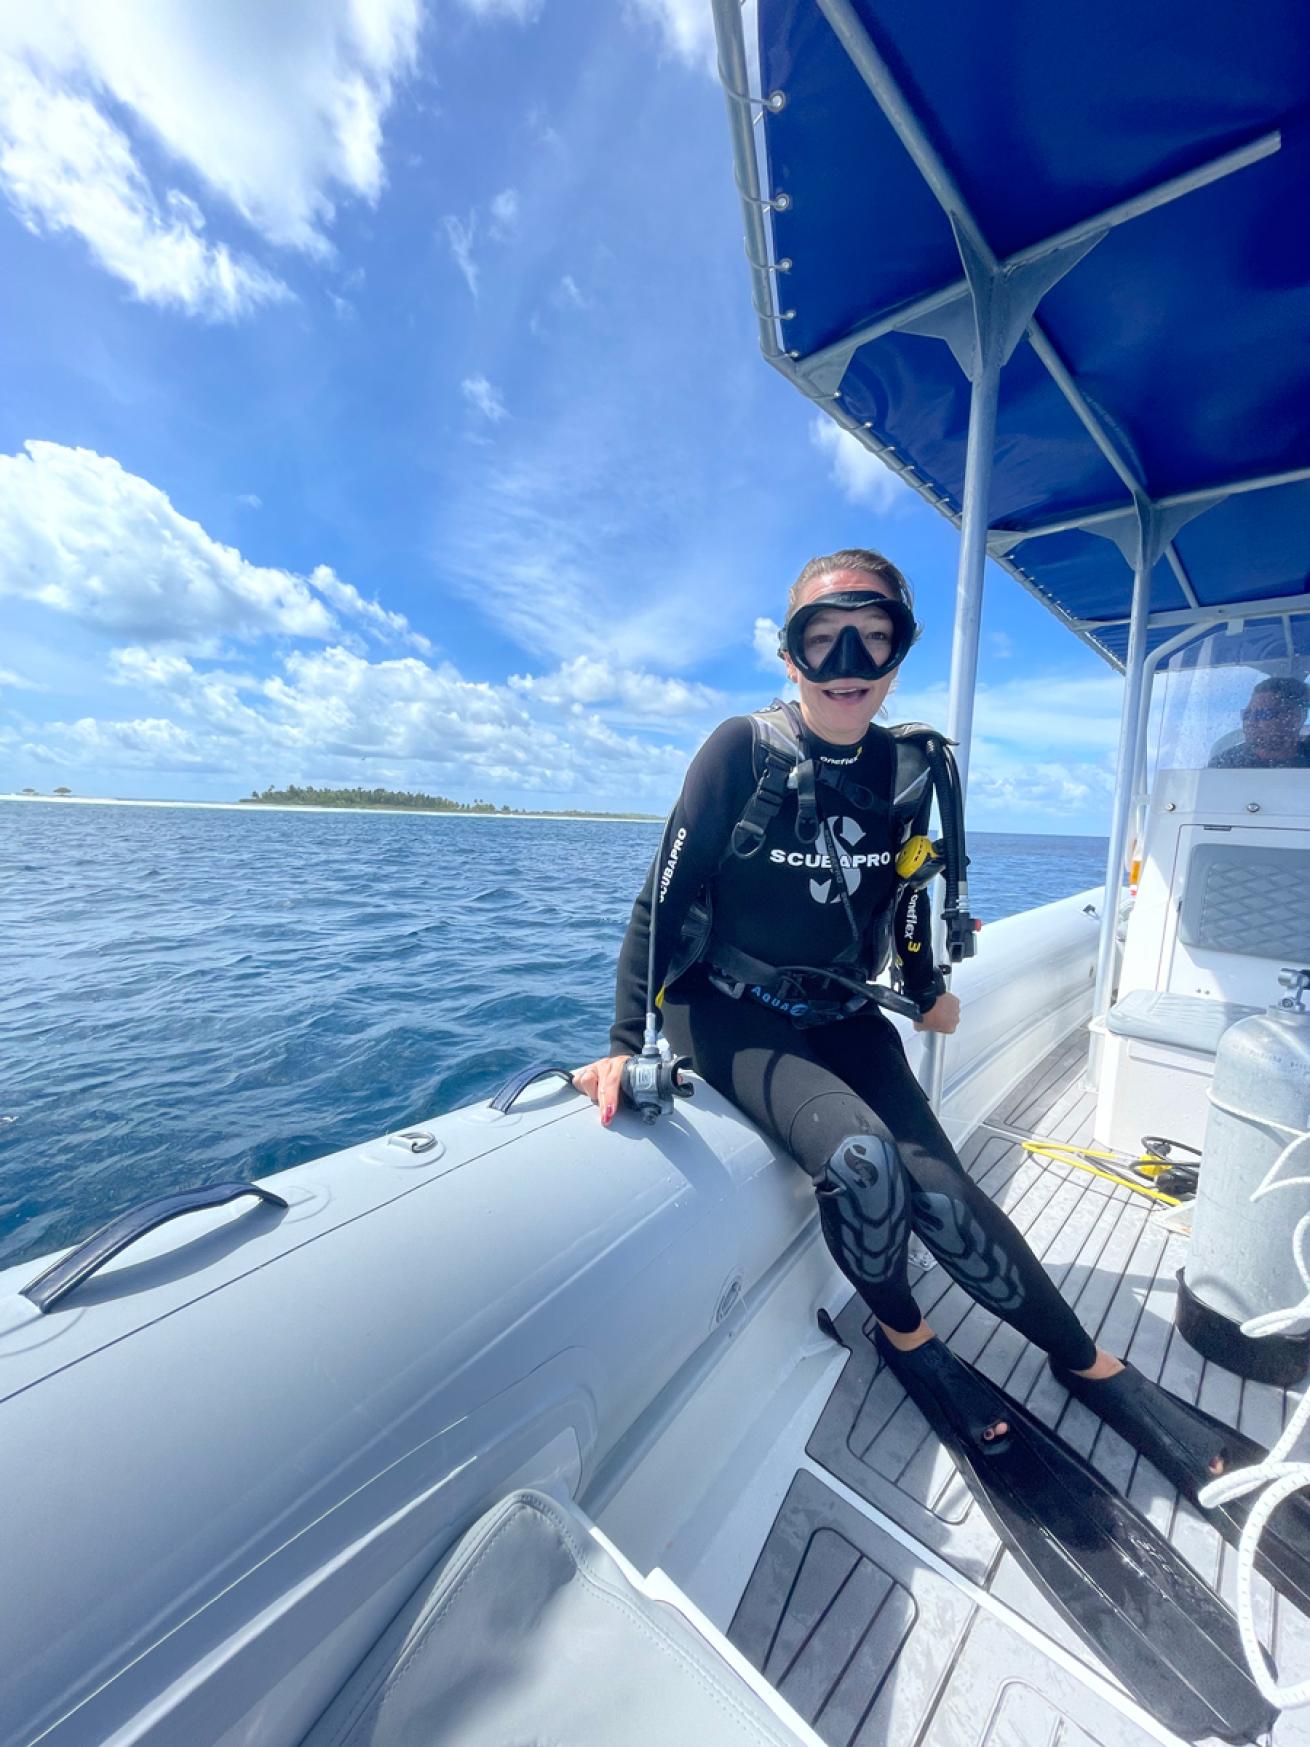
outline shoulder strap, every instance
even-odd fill
[[[799,729],[789,704],[776,699],[769,707],[752,713],[753,762],[758,782],[730,836],[729,853],[741,859],[749,859],[761,850],[768,826],[779,810],[802,760],[802,745]]]
[[[916,747],[909,756],[918,760],[914,770],[902,773],[903,752],[898,728],[890,731],[896,741],[890,804],[843,770],[825,770],[806,754],[800,710],[796,702],[778,700],[751,715],[754,766],[758,784],[731,835],[729,853],[746,860],[760,851],[768,825],[776,815],[789,788],[797,790],[797,836],[801,842],[813,843],[822,829],[817,794],[819,782],[837,791],[862,810],[909,816],[917,809],[921,794],[931,797],[926,756]],[[902,805],[902,788],[913,797]],[[923,726],[922,734],[934,732]]]
[[[895,743],[895,757],[892,788],[892,811],[899,818],[911,823],[914,830],[920,832],[926,829],[933,796],[931,769],[924,742],[929,738],[942,739],[936,730],[924,723],[906,723],[891,727],[889,731]]]

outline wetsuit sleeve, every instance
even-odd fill
[[[749,717],[734,717],[719,726],[696,754],[688,770],[681,793],[666,828],[656,867],[656,988],[661,988],[690,905],[709,883],[727,850],[731,833],[754,786],[752,729]],[[647,960],[651,906],[651,883],[648,875],[635,902],[619,958],[616,986],[615,1022],[610,1032],[613,1053],[640,1051],[645,1025]]]

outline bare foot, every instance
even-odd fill
[[[1096,1360],[1093,1366],[1075,1374],[1094,1381],[1102,1380],[1118,1373],[1124,1369],[1123,1362],[1098,1347]],[[1216,1454],[1206,1466],[1210,1476],[1218,1477],[1225,1472],[1225,1460],[1221,1454]]]
[[[1098,1347],[1094,1364],[1085,1370],[1077,1371],[1073,1374],[1095,1381],[1102,1380],[1118,1373],[1125,1368],[1122,1361]]]
[[[907,1352],[915,1350],[934,1338],[934,1332],[926,1321],[921,1321],[918,1328],[908,1333],[894,1329],[885,1323],[879,1324],[888,1340],[898,1351]]]
[[[878,1324],[891,1345],[901,1352],[911,1352],[935,1338],[934,1332],[925,1320],[921,1322],[917,1329],[908,1333],[896,1330],[883,1323]],[[1009,1429],[1008,1422],[1001,1420],[984,1429],[982,1434],[984,1441],[989,1442],[1005,1436]]]

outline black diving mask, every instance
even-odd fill
[[[779,649],[805,678],[820,685],[840,680],[876,680],[884,678],[902,663],[920,632],[909,607],[899,600],[886,597],[869,590],[830,593],[795,610],[780,633]],[[854,624],[845,625],[823,652],[818,662],[813,664],[805,654],[805,631],[818,612],[830,609],[847,612],[874,607],[890,621],[886,635],[886,658],[880,661],[864,635]]]

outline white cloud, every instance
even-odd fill
[[[134,646],[112,650],[110,658],[110,676],[114,683],[129,685],[146,685],[167,688],[189,680],[194,672],[192,665],[184,656],[163,651],[156,651]]]
[[[674,722],[721,707],[722,696],[707,686],[653,674],[645,670],[625,668],[604,659],[580,655],[546,676],[510,676],[509,687],[549,705],[575,709],[605,704],[615,706],[633,716],[652,717]]]
[[[475,301],[479,295],[480,270],[473,256],[473,245],[477,227],[476,213],[471,213],[465,222],[452,215],[446,215],[443,222],[453,258]]]
[[[691,477],[682,445],[648,441],[668,403],[669,379],[648,377],[643,359],[631,354],[629,373],[586,397],[569,392],[539,418],[505,421],[493,466],[482,456],[457,493],[436,552],[444,574],[503,633],[508,633],[533,659],[569,660],[581,653],[631,668],[649,663],[678,672],[740,642],[744,602],[758,596],[758,581],[742,564],[740,534],[705,508],[710,476]],[[630,411],[648,385],[645,420],[635,427]]]
[[[492,234],[499,238],[507,237],[516,227],[519,214],[519,196],[515,188],[506,188],[493,197],[489,207]]]
[[[992,630],[988,635],[991,653],[994,658],[1003,660],[1012,658],[1016,651],[1016,647],[1013,637],[1008,633],[1002,630]]]
[[[424,653],[431,653],[432,646],[428,638],[412,629],[404,615],[385,609],[376,601],[363,596],[353,585],[340,579],[329,566],[316,566],[309,578],[310,585],[349,619],[358,619],[389,640],[406,643]]]
[[[1028,758],[1070,753],[1093,759],[1114,754],[1117,747],[1123,680],[1113,672],[1072,677],[1057,670],[978,686],[975,696],[974,737]],[[890,708],[893,720],[922,720],[944,728],[949,700],[945,684],[915,689],[903,677]]]
[[[40,691],[45,688],[34,681],[28,679],[11,670],[0,669],[0,691],[7,690]]]
[[[628,0],[634,15],[650,23],[658,30],[664,49],[691,67],[714,74],[717,60],[712,14],[709,0]]]
[[[1123,679],[1112,673],[1073,677],[1054,671],[979,686],[976,696],[968,785],[969,816],[997,826],[1020,814],[1069,815],[1101,812],[1112,795]],[[947,687],[940,684],[925,689],[897,688],[888,700],[887,717],[892,721],[924,721],[943,728],[947,718]]]
[[[255,509],[262,509],[262,499],[255,493],[244,493],[237,496],[237,502],[244,507]]]
[[[815,414],[810,427],[811,443],[829,460],[832,480],[849,500],[867,505],[877,512],[889,512],[914,505],[919,500],[914,492],[853,434],[822,414]]]
[[[493,424],[498,423],[508,416],[500,391],[481,374],[463,380],[461,390],[468,404],[483,415]]]
[[[582,310],[588,309],[592,306],[579,287],[573,275],[566,273],[560,279],[555,298],[557,305]]]
[[[62,771],[90,766],[114,769],[132,768],[156,771],[185,771],[195,774],[222,770],[222,763],[190,731],[165,718],[145,718],[106,722],[87,717],[72,723],[53,722],[41,730],[50,740],[23,743],[21,751],[38,762],[58,767]]]
[[[464,10],[483,20],[502,17],[522,22],[531,22],[539,15],[545,0],[458,0]]]
[[[561,134],[549,121],[544,106],[540,104],[533,104],[528,110],[526,119],[534,137],[539,144],[553,152],[562,151],[564,143]]]
[[[769,617],[760,616],[755,619],[752,634],[752,643],[759,665],[771,671],[780,672],[778,648],[781,627]]]
[[[39,83],[47,101],[82,99],[111,130],[128,156],[119,173],[134,202],[152,189],[142,163],[108,114],[130,119],[134,130],[223,201],[272,244],[321,255],[329,251],[327,232],[341,194],[373,203],[383,187],[382,123],[398,80],[415,61],[421,0],[316,0],[270,6],[262,0],[234,0],[208,6],[181,0],[9,0],[0,13],[0,54]],[[62,142],[79,181],[93,182],[101,167],[87,155],[97,141],[93,130]],[[153,189],[154,203],[194,231],[199,209]]]
[[[33,440],[17,455],[0,457],[0,593],[26,598],[95,626],[143,641],[204,650],[222,639],[283,635],[325,640],[341,634],[340,614],[379,634],[429,647],[403,618],[366,599],[323,566],[306,579],[285,570],[253,564],[175,509],[165,493],[111,459],[89,451]]]
[[[479,299],[482,269],[474,251],[481,224],[478,210],[470,210],[466,220],[447,213],[442,222],[453,259],[475,302]],[[506,242],[515,231],[519,213],[519,196],[514,188],[506,188],[493,197],[488,207],[487,235],[495,241]]]
[[[173,195],[161,206],[137,163],[125,135],[85,98],[47,87],[18,64],[0,59],[0,182],[21,222],[35,234],[73,232],[80,234],[101,266],[128,284],[141,300],[220,320],[233,319],[290,295],[284,283],[253,261],[203,239],[203,218],[190,200]]]
[[[1002,824],[1021,813],[1059,816],[1107,814],[1115,785],[1113,771],[1091,763],[1028,762],[1018,766],[1006,765],[983,744],[977,748],[969,780],[968,802],[971,815],[984,817],[991,824]]]
[[[214,772],[231,778],[234,797],[258,781],[364,781],[489,794],[538,794],[545,804],[664,807],[675,792],[687,762],[684,749],[619,733],[597,714],[572,708],[561,723],[558,713],[531,713],[538,700],[523,690],[466,681],[452,668],[410,658],[371,661],[341,646],[287,655],[278,674],[263,680],[214,668],[203,672],[184,657],[132,647],[114,651],[111,676],[143,694],[130,717],[47,723],[24,749],[34,760],[79,774],[95,770]]]

